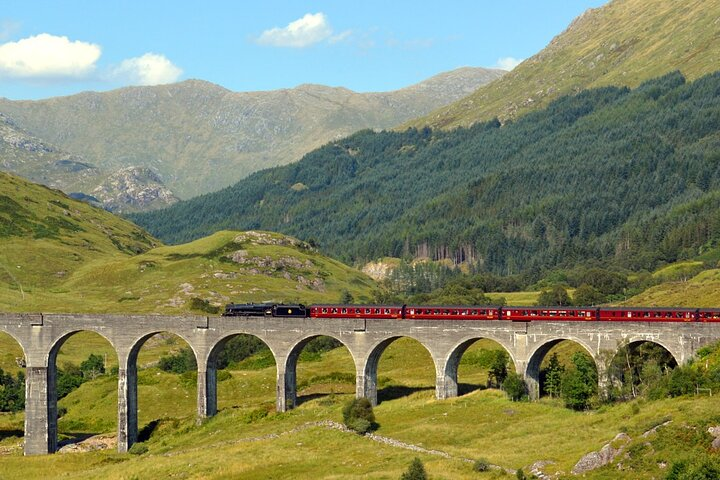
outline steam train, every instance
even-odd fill
[[[720,309],[684,308],[604,307],[561,307],[477,306],[348,305],[312,305],[258,304],[228,304],[222,316],[257,316],[303,318],[344,318],[389,319],[454,320],[478,321],[483,320],[499,320],[520,322],[537,321],[618,321],[657,322],[720,322]]]

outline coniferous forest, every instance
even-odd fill
[[[663,263],[696,256],[715,245],[720,238],[720,72],[689,83],[678,71],[644,83],[635,89],[603,87],[560,98],[546,108],[504,125],[495,120],[456,130],[363,131],[313,151],[296,164],[261,171],[227,189],[183,202],[163,211],[134,215],[131,219],[167,242],[185,242],[222,229],[259,229],[283,232],[319,244],[323,251],[350,263],[386,256],[411,258],[416,256],[472,262],[488,272],[507,275],[573,265],[591,258],[604,264],[636,270],[653,268]]]

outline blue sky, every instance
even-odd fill
[[[362,92],[392,90],[413,84],[438,73],[463,66],[508,67],[538,52],[584,10],[605,4],[604,0],[530,0],[430,2],[374,0],[352,1],[217,1],[195,2],[154,0],[136,1],[74,1],[4,0],[0,14],[0,96],[15,99],[37,99],[89,90],[103,91],[124,86],[169,83],[193,78],[207,80],[238,92],[290,88],[306,82],[345,87]]]

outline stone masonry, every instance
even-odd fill
[[[116,351],[119,363],[118,384],[118,450],[125,453],[137,439],[137,354],[146,340],[159,332],[170,332],[183,338],[194,351],[198,363],[197,410],[199,420],[217,413],[216,357],[227,340],[238,334],[254,335],[266,343],[275,357],[277,368],[277,411],[292,409],[296,403],[296,366],[299,355],[306,343],[320,335],[330,336],[345,344],[354,361],[356,370],[356,394],[377,403],[377,372],[378,362],[385,348],[398,338],[409,337],[417,340],[427,349],[434,362],[436,373],[436,397],[440,400],[458,396],[457,370],[462,354],[476,340],[489,339],[498,343],[509,353],[518,373],[525,377],[532,398],[538,397],[540,364],[551,347],[562,340],[571,340],[582,346],[595,360],[601,384],[604,380],[604,360],[616,352],[619,345],[643,341],[655,342],[668,350],[679,364],[687,362],[700,347],[720,338],[720,323],[702,323],[537,321],[533,322],[428,320],[326,319],[300,318],[128,315],[0,314],[0,330],[12,336],[22,347],[26,360],[25,454],[47,454],[57,450],[56,356],[63,342],[79,331],[93,331],[106,338]]]

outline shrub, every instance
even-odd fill
[[[366,397],[352,399],[343,407],[343,420],[346,427],[360,434],[364,434],[371,430],[375,427],[375,418],[371,403]]]
[[[401,480],[425,480],[428,478],[423,464],[419,458],[415,457],[411,463],[407,471],[400,476]]]
[[[159,361],[159,368],[164,371],[179,374],[190,371],[196,370],[197,365],[194,353],[190,348],[182,348],[177,354],[168,356],[161,357]]]
[[[193,297],[190,302],[190,309],[193,310],[200,311],[212,314],[219,314],[220,308],[216,306],[211,305],[208,301],[197,297]]]
[[[490,467],[490,465],[488,461],[484,459],[479,459],[477,460],[476,460],[473,466],[473,470],[477,472],[484,472],[489,471]]]
[[[503,389],[511,400],[516,401],[520,400],[527,395],[527,386],[522,376],[514,372],[510,372],[507,377],[503,383]]]
[[[138,442],[134,444],[133,444],[129,450],[128,449],[128,453],[135,455],[140,455],[144,454],[148,452],[148,447],[142,442]]]

